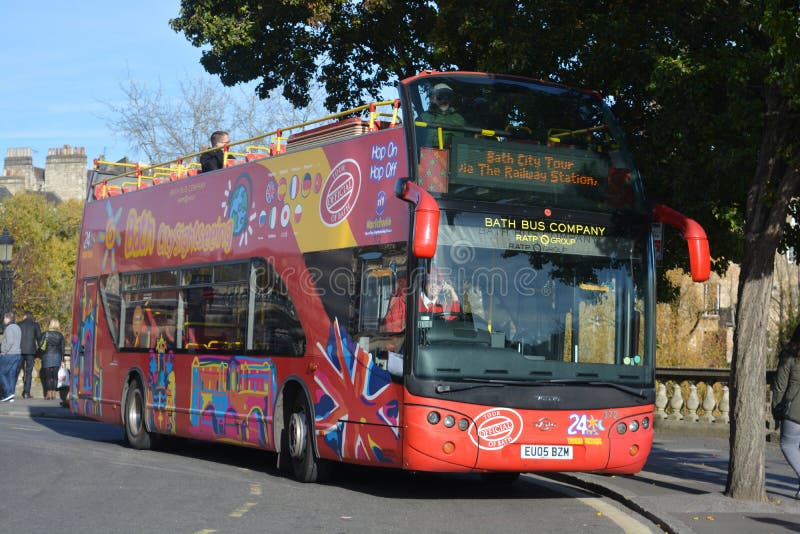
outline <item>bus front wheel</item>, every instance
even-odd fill
[[[314,431],[313,419],[308,402],[304,394],[300,393],[295,396],[292,409],[287,421],[288,435],[288,450],[291,461],[294,477],[300,482],[317,482],[326,479],[330,468],[325,461],[315,457],[313,441]]]
[[[125,409],[125,440],[133,449],[150,449],[152,445],[151,435],[146,429],[144,421],[145,413],[145,401],[142,388],[138,380],[133,380],[130,385],[126,396]]]

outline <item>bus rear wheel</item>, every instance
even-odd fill
[[[294,476],[300,482],[319,482],[325,480],[329,475],[330,467],[326,461],[318,458],[315,454],[313,441],[314,431],[313,418],[305,395],[299,392],[295,397],[291,412],[288,417],[286,427],[288,431],[288,450]]]
[[[142,388],[138,380],[133,380],[130,385],[126,396],[124,416],[125,440],[132,448],[141,450],[151,448],[153,444],[152,436],[146,429],[144,421],[145,413],[145,400]]]

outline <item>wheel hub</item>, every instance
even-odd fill
[[[308,429],[306,421],[305,414],[301,412],[292,413],[289,424],[289,451],[292,458],[301,459],[305,456],[306,440]]]
[[[142,417],[141,398],[139,395],[135,395],[134,399],[131,403],[128,410],[128,425],[131,433],[135,435],[140,431],[142,423]]]

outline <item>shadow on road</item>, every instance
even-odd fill
[[[331,478],[323,484],[380,497],[430,500],[443,499],[529,499],[564,498],[565,492],[576,492],[575,488],[566,483],[550,480],[538,484],[536,478],[524,477],[510,483],[488,481],[475,474],[440,474],[411,472],[403,470],[342,464],[335,464]],[[173,437],[159,437],[152,451],[142,451],[142,455],[151,454],[172,455],[206,461],[261,473],[273,477],[292,479],[278,470],[276,453],[252,448]],[[76,438],[98,442],[111,443],[127,448],[121,427],[87,420],[75,420],[67,421],[50,418],[35,418],[36,422],[56,432]],[[580,491],[588,496],[593,493]]]

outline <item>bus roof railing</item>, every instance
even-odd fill
[[[400,121],[399,116],[400,100],[374,102],[343,111],[275,130],[223,146],[223,165],[227,167],[259,159],[271,157],[290,151],[303,149],[313,145],[351,137],[383,128],[397,126]],[[136,163],[107,161],[99,159],[94,160],[95,177],[90,185],[96,200],[181,179],[198,174],[201,166],[194,159],[219,149],[210,148],[152,165]],[[331,127],[346,123],[348,119],[359,119],[364,128],[345,128],[338,130]],[[392,107],[391,114],[382,110]],[[230,147],[244,147],[235,151]],[[366,118],[361,115],[365,112],[369,112]],[[307,130],[311,125],[316,128]]]

